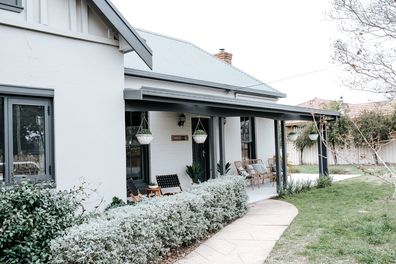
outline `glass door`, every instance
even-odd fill
[[[129,186],[130,181],[133,181],[138,188],[144,191],[148,183],[149,175],[149,145],[140,145],[136,137],[136,134],[141,123],[143,116],[146,116],[147,120],[147,112],[125,112],[126,134],[126,160],[127,182],[127,186]]]

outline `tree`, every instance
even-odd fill
[[[349,118],[345,112],[346,111],[343,107],[342,102],[338,101],[332,101],[326,108],[330,110],[334,110],[338,111],[342,113],[342,115],[334,121],[327,123],[327,141],[331,151],[335,165],[339,164],[338,163],[337,154],[337,146],[342,148],[347,146],[347,142],[350,137],[351,124]]]
[[[374,159],[377,166],[379,164],[378,153],[382,146],[390,141],[392,132],[394,132],[393,127],[394,120],[392,119],[392,115],[384,115],[383,113],[376,111],[363,111],[354,119],[355,129],[352,129],[353,138],[356,145],[361,146],[365,146],[372,150]]]
[[[303,165],[303,152],[306,147],[309,147],[314,145],[316,141],[314,141],[309,138],[309,134],[313,131],[315,131],[315,127],[313,122],[306,124],[302,129],[297,138],[294,142],[295,147],[300,151],[300,164]]]
[[[396,98],[396,71],[394,67],[396,56],[395,44],[396,42],[396,1],[392,0],[332,0],[333,8],[331,14],[332,18],[338,20],[341,30],[345,33],[346,39],[342,40],[337,40],[334,44],[334,59],[342,64],[347,65],[347,70],[351,72],[353,78],[346,79],[346,83],[349,87],[382,93],[389,98]]]

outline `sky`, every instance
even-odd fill
[[[330,20],[327,14],[331,8],[327,0],[305,0],[301,1],[289,0],[278,1],[274,0],[205,0],[196,1],[192,0],[146,0],[142,1],[126,0],[112,0],[132,26],[189,41],[215,55],[221,47],[233,54],[233,65],[266,83],[278,90],[287,94],[287,98],[279,102],[294,105],[311,99],[315,97],[336,100],[342,96],[347,103],[359,103],[380,100],[378,96],[360,91],[351,90],[343,85],[342,80],[348,76],[343,67],[331,60],[332,48],[332,43],[341,36],[335,22]]]

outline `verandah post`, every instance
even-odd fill
[[[283,119],[281,122],[281,130],[282,148],[282,162],[283,180],[283,186],[286,187],[287,185],[287,160],[286,139],[285,122]]]
[[[278,120],[274,120],[274,128],[275,146],[275,150],[276,168],[276,184],[277,192],[279,193],[281,185],[280,176],[280,163],[279,138],[279,122]]]
[[[212,179],[216,178],[217,166],[217,144],[216,135],[217,135],[216,131],[217,126],[216,121],[217,117],[213,116],[211,116],[210,118],[209,131],[210,129],[209,138],[210,158],[210,175]]]
[[[219,161],[220,167],[220,173],[221,175],[225,175],[225,135],[224,128],[225,118],[223,117],[219,117],[219,153],[220,157]]]

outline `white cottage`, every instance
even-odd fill
[[[185,166],[197,162],[205,169],[205,179],[216,177],[217,162],[223,168],[225,162],[257,157],[265,160],[275,154],[279,155],[278,124],[282,123],[281,138],[285,139],[284,120],[319,118],[323,116],[334,118],[339,113],[277,104],[277,100],[285,95],[190,43],[154,33],[133,29],[112,4],[109,0],[0,0],[0,159],[0,180],[10,184],[26,179],[39,180],[54,179],[58,189],[66,189],[85,181],[97,189],[98,199],[102,198],[107,202],[114,196],[126,198],[127,179],[132,180],[142,188],[160,174],[178,174],[184,187],[191,183],[185,173]],[[150,145],[138,145],[135,135],[144,118],[148,120],[148,124],[142,123],[151,129],[154,138]],[[199,121],[208,134],[208,139],[205,144],[195,144],[191,136]],[[326,159],[322,163],[322,173],[326,173]]]

